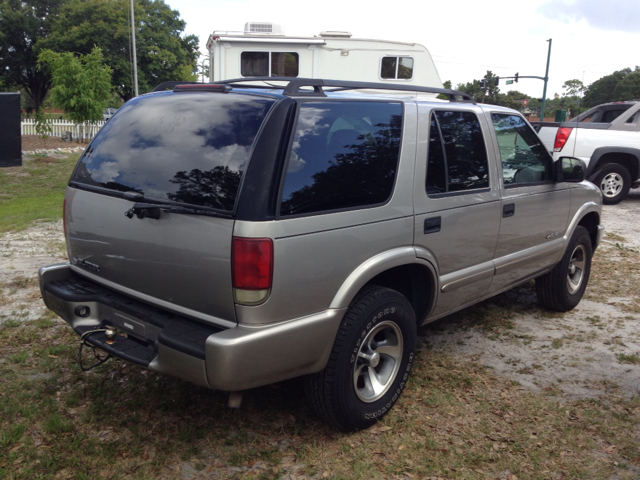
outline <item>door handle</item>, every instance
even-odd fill
[[[511,203],[513,204],[505,204],[503,207],[503,218],[510,217],[514,216],[515,212],[515,204]]]
[[[441,229],[441,217],[439,216],[437,217],[433,217],[425,219],[424,224],[424,234],[438,233]]]

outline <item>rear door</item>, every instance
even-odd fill
[[[72,177],[66,198],[66,224],[69,254],[74,270],[96,281],[154,304],[209,321],[235,321],[230,265],[234,207],[239,186],[259,130],[274,102],[273,98],[245,94],[200,92],[164,92],[139,97],[125,104],[103,128],[80,160]],[[155,205],[163,207],[144,210],[144,205]]]
[[[419,105],[419,138],[429,140],[418,144],[414,190],[414,203],[415,213],[414,240],[419,255],[435,258],[439,274],[438,300],[433,315],[438,315],[475,301],[486,293],[494,273],[493,258],[500,225],[500,204],[496,170],[492,147],[485,140],[491,132],[484,116],[477,115],[475,110],[453,107],[434,110],[429,105]]]
[[[528,123],[519,115],[495,111],[489,115],[496,135],[492,137],[502,165],[500,185],[501,198],[500,231],[495,257],[496,273],[490,288],[491,293],[496,293],[535,275],[556,263],[562,254],[564,245],[563,236],[567,226],[570,207],[570,191],[566,183],[555,183],[553,179],[553,161],[543,144]]]

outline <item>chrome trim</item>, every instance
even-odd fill
[[[447,293],[467,285],[474,283],[483,278],[493,276],[495,273],[495,269],[493,265],[490,266],[492,267],[475,273],[467,274],[470,271],[479,269],[476,266],[451,274],[443,276],[441,280],[444,283],[439,290],[443,293]],[[460,276],[461,272],[465,275],[461,278],[451,280],[444,284],[450,278],[456,276]],[[485,262],[485,264],[491,264],[494,262]]]
[[[563,238],[561,238],[544,245],[545,249],[540,249],[539,246],[528,249],[527,253],[523,256],[521,253],[508,255],[495,261],[496,267],[495,275],[498,275],[520,267],[524,264],[532,262],[539,258],[551,257],[554,254],[562,251],[565,242]]]

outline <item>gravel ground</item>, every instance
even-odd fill
[[[621,364],[618,358],[620,354],[640,354],[640,315],[623,311],[621,305],[638,302],[638,292],[630,292],[627,297],[608,299],[605,304],[584,299],[573,311],[563,315],[549,313],[537,307],[534,290],[529,287],[520,287],[483,303],[487,309],[505,299],[515,298],[524,305],[523,313],[515,313],[510,320],[513,327],[496,334],[489,333],[483,328],[465,328],[464,317],[473,315],[473,307],[457,315],[440,320],[421,329],[421,339],[436,349],[441,349],[471,358],[492,368],[497,373],[511,377],[532,390],[553,389],[567,397],[596,397],[613,388],[624,396],[637,395],[640,388],[640,365]],[[0,236],[0,284],[3,288],[0,297],[0,323],[10,318],[26,320],[40,317],[45,311],[37,285],[37,271],[39,267],[67,260],[61,222],[38,224],[24,231]],[[622,204],[604,207],[603,222],[607,231],[625,239],[621,247],[619,239],[605,241],[597,255],[607,249],[622,248],[640,249],[640,189],[634,189]],[[28,288],[13,288],[19,284]]]

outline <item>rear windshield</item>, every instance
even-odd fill
[[[103,127],[92,143],[90,148],[80,160],[70,181],[122,192],[138,192],[149,198],[174,201],[228,211],[233,209],[240,181],[247,164],[258,131],[275,100],[268,98],[238,94],[223,94],[206,92],[174,93],[168,92],[136,98],[130,101]]]

